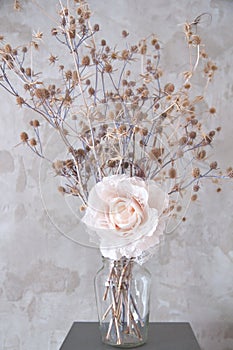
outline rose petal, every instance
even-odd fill
[[[116,259],[124,256],[131,257],[135,257],[140,255],[151,249],[160,242],[160,238],[163,233],[165,223],[162,220],[162,214],[169,204],[168,195],[153,181],[143,181],[142,179],[134,177],[128,177],[125,175],[114,175],[105,178],[94,186],[90,192],[88,200],[88,207],[82,220],[91,230],[95,231],[100,241],[100,249],[103,255]]]

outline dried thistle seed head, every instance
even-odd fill
[[[23,54],[24,53],[27,53],[28,50],[27,47],[24,46],[22,49]]]
[[[198,124],[198,120],[196,119],[192,119],[191,122],[192,125],[194,126]]]
[[[66,189],[62,186],[60,186],[59,185],[58,190],[61,194],[65,194],[66,193]]]
[[[51,54],[49,57],[49,60],[50,64],[55,64],[55,63],[58,59],[58,57]]]
[[[146,128],[142,128],[141,127],[140,132],[142,136],[147,136],[148,134],[148,129]]]
[[[202,151],[198,152],[197,157],[197,159],[201,160],[205,158],[206,156],[206,151],[204,150],[200,150]]]
[[[210,107],[209,110],[210,115],[211,114],[215,114],[216,112],[216,108],[214,107]]]
[[[218,165],[216,161],[214,161],[210,163],[210,169],[215,170],[216,170]]]
[[[60,160],[58,160],[52,163],[52,167],[54,168],[57,173],[60,173],[64,166],[64,162]]]
[[[212,141],[212,137],[211,139],[208,135],[204,135],[204,137],[202,143],[204,146],[207,145],[209,145]]]
[[[127,169],[129,166],[129,162],[125,161],[123,162],[122,162],[121,166],[125,169]]]
[[[25,74],[30,77],[32,76],[32,71],[30,67],[29,67],[25,69]]]
[[[214,71],[218,69],[217,65],[213,64],[212,63],[211,69]]]
[[[83,11],[82,7],[78,7],[76,11],[79,16],[81,16],[83,12]],[[74,1],[79,3],[81,1],[78,0],[76,0]]]
[[[222,190],[219,186],[216,191],[218,193],[222,191],[220,190]]]
[[[25,102],[23,98],[19,96],[17,96],[16,99],[17,104],[21,107]]]
[[[125,30],[123,30],[122,33],[122,37],[125,38],[130,34]]]
[[[151,45],[154,45],[152,46],[156,45],[158,41],[157,38],[153,38],[151,41]]]
[[[32,140],[31,138],[29,142],[31,146],[35,147],[37,144],[37,140],[36,142],[35,138],[32,138]]]
[[[209,137],[212,138],[215,136],[215,131],[213,130],[212,129],[209,133]]]
[[[147,45],[145,41],[140,47],[140,54],[145,55],[146,55],[147,51]]]
[[[106,46],[106,41],[107,40],[103,39],[101,41],[101,46]]]
[[[118,56],[116,52],[112,52],[111,54],[111,58],[114,60],[115,60],[119,57]]]
[[[198,192],[200,188],[201,187],[197,184],[196,183],[193,187],[193,191],[196,192]]]
[[[111,160],[108,160],[107,164],[110,168],[114,168],[116,165],[117,164],[115,160],[109,159]]]
[[[195,139],[197,134],[196,133],[195,131],[191,131],[189,134],[189,136],[191,139]]]
[[[130,88],[129,88],[125,90],[125,95],[128,97],[132,96],[133,92],[134,91]]]
[[[18,11],[22,10],[22,6],[19,0],[14,0],[14,10]]]
[[[190,89],[191,88],[191,84],[190,83],[186,83],[184,86],[185,89]]]
[[[35,128],[39,127],[40,125],[39,121],[37,120],[33,120],[32,123]]]
[[[82,212],[86,210],[86,206],[85,205],[81,205],[80,208],[80,212]]]
[[[175,88],[174,84],[170,83],[167,83],[164,87],[164,92],[168,94],[172,94],[174,92]]]
[[[182,136],[179,140],[179,145],[183,146],[183,145],[187,144],[188,138],[186,136]]]
[[[75,155],[79,157],[80,158],[84,158],[86,153],[84,149],[79,148],[75,153]]]
[[[92,96],[95,94],[95,89],[92,87],[91,86],[88,90],[89,95]]]
[[[153,148],[150,152],[150,157],[153,159],[158,159],[162,156],[164,152],[164,148]]]
[[[85,21],[83,17],[81,17],[78,19],[78,23],[81,25],[81,29],[82,29],[82,25],[86,22]]]
[[[108,53],[110,52],[110,47],[108,46],[105,47],[105,52]]]
[[[82,65],[87,66],[91,65],[90,64],[90,57],[88,56],[84,56],[82,59]]]
[[[31,44],[34,48],[36,50],[40,49],[39,48],[39,44],[35,41],[32,41]]]
[[[195,45],[200,45],[201,44],[201,40],[200,36],[196,35],[193,35],[192,38],[192,44]]]
[[[6,44],[4,47],[5,54],[6,53],[11,53],[12,51],[11,45],[10,44]]]
[[[138,46],[137,45],[133,45],[132,47],[131,45],[130,51],[134,53],[136,53],[138,50]]]
[[[58,33],[58,29],[56,28],[52,28],[51,31],[51,35],[56,36]]]
[[[24,87],[25,91],[29,91],[31,87],[30,86],[29,84],[24,84]]]
[[[108,63],[106,63],[104,69],[107,73],[112,73],[113,69],[112,65]]]
[[[29,138],[27,133],[26,132],[22,132],[20,135],[20,138],[22,142],[27,142]]]
[[[68,8],[63,8],[63,12],[65,16],[68,16],[69,13]]]
[[[70,22],[69,22],[71,27],[74,28],[75,28],[75,25],[76,21],[74,17],[72,16],[70,16]]]
[[[127,130],[127,126],[125,124],[121,124],[123,125],[120,125],[118,129],[119,131],[119,133],[125,133]]]
[[[99,24],[95,24],[93,28],[94,31],[97,32],[100,30]]]
[[[66,80],[68,80],[72,79],[72,71],[70,70],[66,71],[65,74]]]
[[[198,168],[194,168],[192,171],[192,176],[195,178],[199,178],[200,176],[200,169]]]
[[[123,50],[122,50],[121,54],[121,58],[124,60],[128,60],[130,55],[130,54],[129,50],[125,49]]]
[[[168,173],[170,178],[175,179],[177,175],[176,169],[173,167],[171,168],[170,168]]]
[[[44,88],[38,88],[36,89],[35,90],[35,96],[39,99],[40,99],[44,100],[49,98],[50,96],[50,94],[48,90]]]
[[[90,85],[91,83],[90,79],[88,79],[85,81],[86,85]]]
[[[200,56],[205,59],[206,58],[208,58],[208,55],[204,49],[203,48],[200,52]]]
[[[65,166],[70,169],[73,168],[74,164],[74,161],[71,159],[69,159],[65,161]]]
[[[91,12],[89,11],[85,11],[83,14],[83,18],[86,20],[90,18],[91,14]]]
[[[191,197],[191,201],[196,201],[197,199],[197,194],[193,194]]]

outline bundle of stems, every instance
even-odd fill
[[[106,288],[103,297],[104,301],[109,301],[109,305],[103,315],[101,322],[106,322],[107,317],[110,319],[106,336],[106,341],[110,341],[112,337],[116,337],[116,344],[121,345],[123,341],[122,337],[129,335],[140,341],[142,340],[141,328],[145,326],[144,321],[139,312],[136,299],[132,292],[132,273],[134,262],[133,258],[129,259],[123,258],[121,260],[113,262],[108,278],[105,284]]]

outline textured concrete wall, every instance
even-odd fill
[[[69,203],[65,205],[57,194],[52,172],[43,165],[39,159],[22,146],[17,147],[19,134],[32,117],[31,113],[16,107],[15,101],[4,91],[0,89],[0,191],[0,350],[34,350],[45,349],[54,350],[58,348],[74,320],[96,320],[93,279],[97,266],[102,263],[98,251],[74,243],[58,231],[69,232],[69,237],[82,237],[83,233],[76,229],[76,219],[70,218]],[[158,250],[154,258],[147,264],[153,276],[153,284],[151,314],[151,321],[186,321],[191,323],[203,350],[233,350],[233,206],[232,185],[228,181],[218,195],[212,187],[207,185],[200,201],[189,210],[187,221],[174,232]],[[224,168],[232,159],[232,146],[233,124],[232,120],[233,76],[232,60],[233,54],[232,24],[233,12],[233,0],[182,0],[177,1],[151,0],[146,1],[138,0],[90,0],[91,8],[95,11],[96,19],[106,31],[107,37],[114,42],[119,39],[121,29],[125,28],[132,32],[132,39],[154,32],[161,38],[164,48],[164,61],[173,74],[179,61],[185,55],[176,47],[177,39],[181,34],[181,24],[204,12],[212,13],[212,23],[204,25],[202,29],[210,55],[219,67],[212,94],[209,96],[210,102],[218,108],[223,131],[218,140],[218,159]],[[52,25],[53,17],[56,1],[39,0],[40,6],[47,8],[44,14],[29,0],[22,1],[25,11],[17,13],[11,11],[13,1],[3,0],[0,3],[0,32],[14,42],[23,43],[30,40],[32,31],[40,30],[46,32]],[[54,45],[51,41],[41,52],[41,56],[48,57]],[[87,241],[85,237],[79,239],[83,242]]]

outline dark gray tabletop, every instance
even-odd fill
[[[189,323],[181,323],[163,322],[159,323],[150,323],[148,339],[147,343],[137,349],[148,350],[201,350],[196,339]],[[61,350],[108,350],[115,348],[101,343],[98,323],[86,322],[74,322],[60,349]]]

